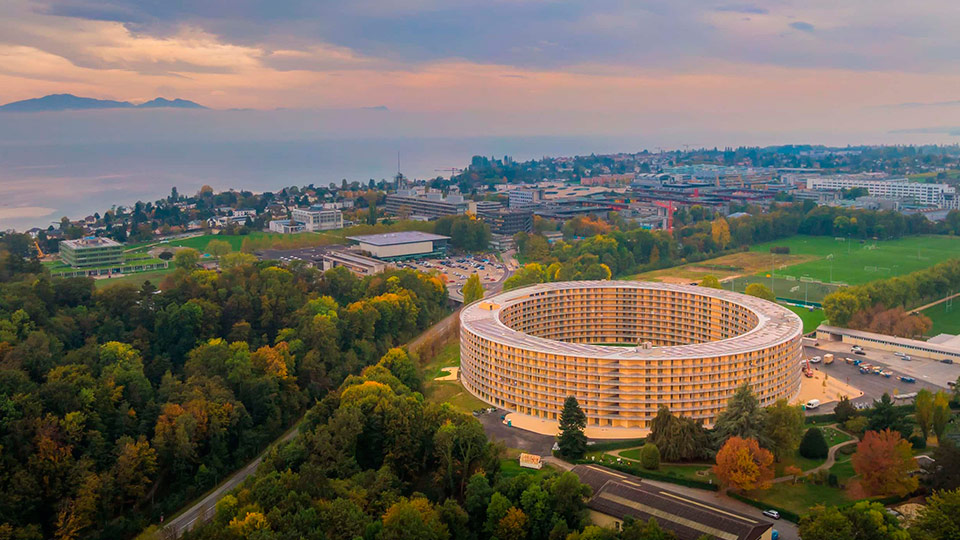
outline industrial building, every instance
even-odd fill
[[[291,212],[292,220],[303,224],[306,231],[319,231],[339,229],[343,228],[343,219],[341,210],[320,206],[312,206],[307,209],[294,208]]]
[[[63,263],[74,268],[121,266],[123,262],[123,245],[109,238],[101,237],[87,237],[79,239],[60,241],[59,246],[60,258]]]
[[[587,504],[592,523],[617,530],[628,516],[644,523],[653,517],[662,528],[671,532],[680,540],[696,540],[705,537],[728,540],[771,540],[773,536],[773,525],[768,521],[743,514],[680,493],[659,488],[644,482],[641,478],[604,467],[590,464],[575,466],[572,470],[583,483],[591,487],[592,494]]]
[[[806,186],[808,190],[821,190],[836,191],[855,188],[866,188],[870,196],[886,199],[913,199],[916,203],[943,208],[958,208],[958,202],[955,188],[947,184],[942,184],[911,182],[905,179],[893,180],[866,178],[859,176],[835,176],[811,177],[806,179]]]
[[[797,315],[775,303],[730,291],[664,283],[617,281],[550,282],[508,291],[469,305],[461,313],[461,383],[476,397],[501,408],[549,421],[558,421],[566,397],[575,396],[586,414],[588,426],[647,430],[660,407],[667,406],[675,414],[699,420],[710,426],[739,386],[749,382],[762,407],[772,405],[778,398],[792,399],[799,391],[802,323]]]
[[[359,249],[377,258],[387,260],[400,260],[413,258],[439,256],[445,253],[450,237],[417,231],[405,231],[392,233],[352,236],[346,238],[359,243]]]
[[[960,340],[954,336],[942,334],[927,341],[916,340],[887,335],[826,325],[821,324],[816,330],[817,340],[827,342],[840,342],[851,345],[858,345],[863,347],[935,360],[949,360],[960,363]]]

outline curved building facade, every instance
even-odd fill
[[[566,396],[575,395],[588,418],[588,426],[648,429],[660,406],[667,405],[674,414],[712,423],[739,385],[749,382],[763,407],[781,398],[794,398],[800,387],[802,322],[796,314],[772,302],[729,291],[693,286],[631,281],[579,281],[541,284],[505,292],[466,306],[461,313],[461,382],[475,396],[498,407],[550,421],[558,421]]]

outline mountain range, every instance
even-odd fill
[[[177,98],[172,100],[160,97],[140,104],[135,104],[125,101],[106,100],[76,96],[71,94],[52,94],[43,97],[17,101],[0,106],[0,112],[38,112],[76,110],[114,109],[142,109],[163,108],[206,109],[208,108],[194,102]]]

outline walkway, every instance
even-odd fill
[[[818,466],[808,470],[797,476],[807,476],[823,470],[829,470],[836,462],[836,453],[841,448],[859,442],[859,438],[842,430],[837,423],[824,426],[820,428],[832,428],[845,434],[853,437],[853,439],[839,443],[829,448],[827,457],[824,463]],[[641,448],[641,446],[609,451],[605,453],[618,458],[630,461],[636,462],[638,461],[631,458],[623,457],[620,453]],[[773,483],[780,483],[794,480],[795,476],[782,476],[772,480]]]
[[[910,310],[910,314],[916,313],[920,313],[926,309],[939,304],[960,296],[960,293],[956,293],[951,295],[917,308]]]

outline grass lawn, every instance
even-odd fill
[[[879,279],[905,274],[922,269],[956,256],[960,251],[960,237],[927,235],[904,237],[899,239],[878,241],[868,240],[861,244],[859,240],[837,240],[832,237],[797,236],[752,246],[751,252],[767,253],[768,262],[771,257],[768,250],[774,246],[790,246],[790,256],[779,255],[775,257],[777,275],[799,278],[803,275],[824,282],[838,282],[856,285]],[[781,257],[793,257],[797,255],[815,256],[815,260],[797,264]],[[779,269],[782,264],[788,265],[786,269]],[[826,260],[832,254],[832,260]]]
[[[481,401],[465,390],[459,381],[436,381],[437,377],[445,374],[440,370],[444,367],[458,366],[460,362],[459,349],[459,341],[454,340],[442,348],[434,358],[429,359],[423,368],[424,382],[424,395],[427,400],[437,402],[446,402],[450,404],[456,409],[465,413],[470,413],[475,410],[490,407],[487,403]]]
[[[426,363],[423,367],[424,381],[429,382],[438,377],[446,374],[441,368],[451,367],[460,365],[460,345],[458,340],[452,340],[442,348],[433,358],[427,359]]]
[[[826,319],[823,309],[815,309],[811,310],[805,307],[789,305],[783,305],[798,315],[803,322],[803,332],[807,333],[815,331],[818,326]]]
[[[843,490],[823,485],[817,485],[806,483],[795,484],[788,482],[774,484],[769,490],[758,490],[744,493],[746,496],[752,499],[792,511],[799,515],[807,514],[811,507],[819,504],[837,506],[853,502]]]
[[[793,457],[785,457],[782,462],[775,464],[775,477],[785,476],[785,468],[792,465],[798,467],[803,471],[807,471],[816,467],[824,463],[826,459],[810,459],[802,457],[799,453],[799,451],[796,451]]]
[[[146,281],[150,281],[154,285],[159,286],[160,283],[166,276],[175,271],[175,269],[172,265],[170,268],[155,271],[126,274],[121,277],[117,277],[98,279],[94,281],[96,288],[102,288],[121,283],[131,283],[139,287]]]
[[[654,472],[665,475],[694,480],[703,481],[715,480],[715,476],[711,473],[705,474],[697,474],[703,471],[708,471],[712,468],[712,464],[696,463],[661,463],[658,469]],[[621,458],[637,461],[633,465],[640,467],[639,461],[640,457],[640,448],[634,448],[620,453]],[[602,453],[604,460],[616,461],[617,456],[607,453]]]
[[[503,478],[511,478],[523,474],[527,474],[537,476],[542,476],[554,470],[550,465],[544,465],[540,470],[520,467],[519,463],[517,458],[506,458],[500,460],[500,472]]]
[[[933,336],[941,333],[960,334],[960,297],[953,299],[953,305],[949,311],[947,311],[946,302],[935,305],[923,311],[922,314],[930,318],[933,324],[928,335]]]
[[[685,280],[698,281],[708,275],[713,275],[719,279],[735,276],[751,275],[770,268],[770,255],[750,251],[731,254],[699,262],[686,264],[679,266],[647,272],[634,276],[629,279],[652,280],[650,279],[661,280],[665,278],[681,278]],[[810,255],[786,255],[781,256],[795,264],[815,259],[817,257]]]
[[[853,439],[853,437],[834,428],[827,427],[822,429],[823,434],[827,442],[828,446],[832,447],[833,446]]]
[[[856,474],[853,468],[851,456],[839,455],[838,460],[830,469],[830,472],[838,477],[840,483],[844,484]]]

